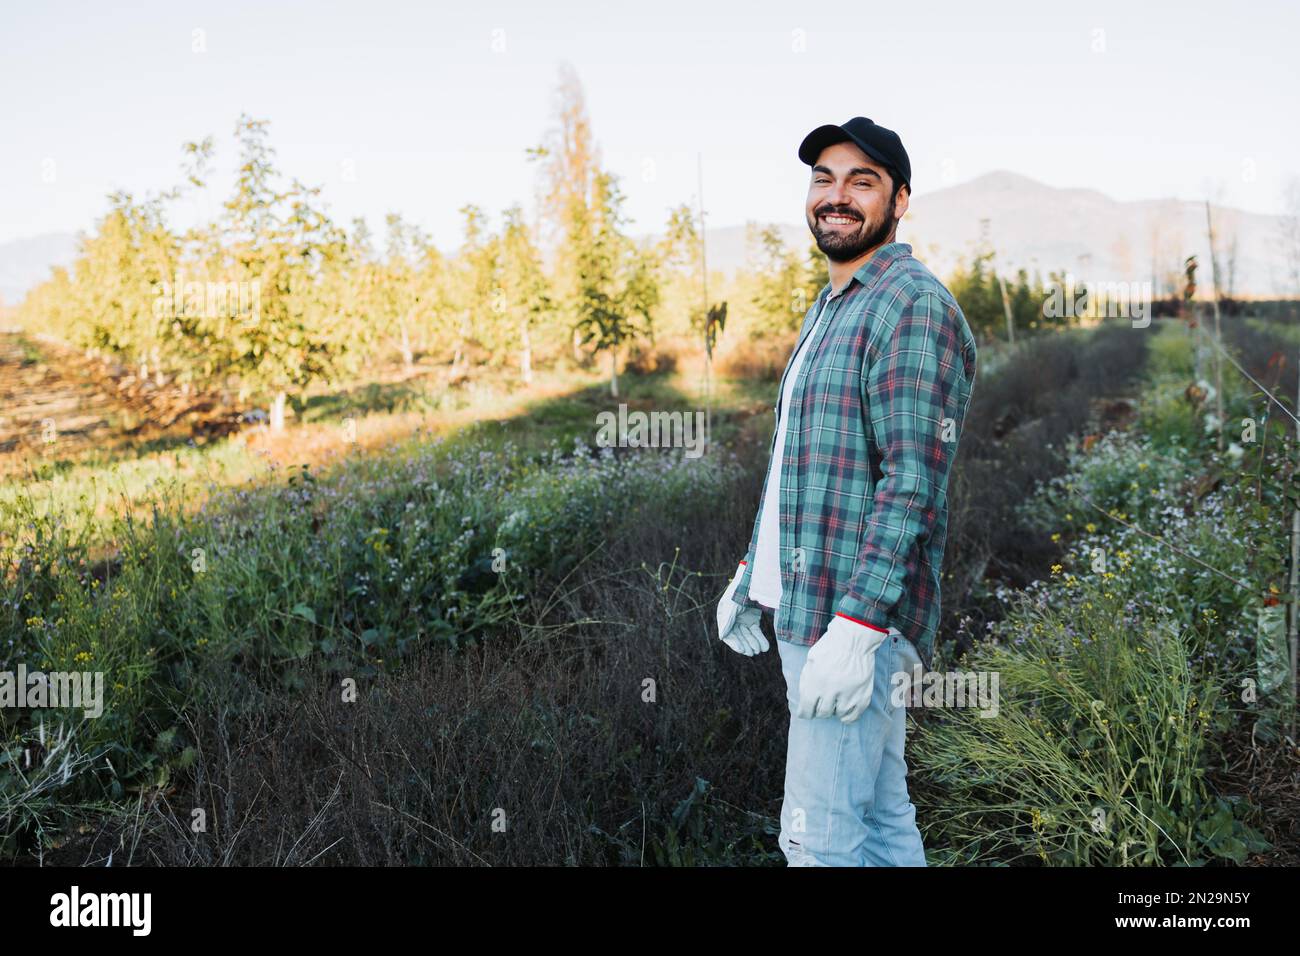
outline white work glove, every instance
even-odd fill
[[[745,569],[745,563],[741,562],[736,573],[731,580],[717,607],[717,625],[720,639],[734,651],[749,656],[768,651],[769,644],[760,627],[761,613],[757,608],[743,607],[731,598]]]
[[[801,718],[815,718],[839,716],[843,723],[852,723],[865,711],[871,700],[874,684],[875,651],[891,635],[836,614],[823,635],[808,652],[800,679],[800,697],[796,715]]]

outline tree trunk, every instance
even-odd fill
[[[526,317],[521,324],[522,351],[521,356],[521,375],[523,383],[528,384],[532,382],[531,347],[529,322]]]
[[[611,396],[616,398],[619,396],[618,389],[617,362],[617,350],[611,347],[610,352],[611,388]]]
[[[283,432],[285,427],[285,415],[286,393],[283,391],[279,391],[276,396],[271,407],[269,419],[270,429],[272,432],[279,433]]]
[[[408,372],[413,368],[413,352],[411,346],[407,319],[403,318],[400,323],[401,340],[400,347],[400,351],[405,370]]]

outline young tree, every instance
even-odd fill
[[[611,396],[618,397],[617,363],[619,350],[624,342],[652,332],[653,312],[659,301],[659,290],[655,275],[657,264],[653,249],[638,247],[618,229],[625,222],[621,211],[623,197],[613,176],[603,172],[597,175],[595,201],[590,212],[575,201],[571,214],[574,261],[577,267],[576,325],[582,344],[590,344],[596,352],[609,352]]]
[[[522,208],[516,205],[506,210],[504,229],[500,244],[499,281],[500,296],[494,296],[494,307],[501,306],[507,313],[508,322],[517,326],[521,381],[525,384],[532,382],[533,360],[533,330],[543,317],[551,312],[553,306],[550,285],[544,273],[540,255],[523,218]]]
[[[423,311],[427,305],[428,293],[421,273],[433,247],[428,238],[417,226],[405,222],[399,214],[391,213],[386,216],[387,236],[387,252],[381,325],[395,343],[405,368],[409,371],[414,365],[413,332],[420,322]]]
[[[465,240],[457,256],[456,265],[454,302],[459,321],[455,336],[456,348],[452,364],[457,367],[468,360],[470,346],[486,346],[490,358],[497,357],[505,338],[500,327],[498,303],[498,281],[500,254],[500,239],[488,233],[486,216],[481,208],[473,204],[467,204],[460,209],[465,221]]]
[[[537,194],[539,218],[539,242],[544,261],[551,264],[554,296],[560,321],[571,331],[573,357],[580,362],[585,359],[580,348],[581,333],[578,327],[582,312],[581,267],[582,250],[594,200],[596,179],[599,169],[599,152],[594,143],[580,80],[570,63],[561,63],[560,80],[555,96],[556,125],[547,131],[542,144],[527,150],[530,160],[539,163]]]
[[[339,351],[327,332],[329,324],[321,319],[333,311],[333,304],[323,299],[318,276],[346,260],[346,237],[313,202],[319,190],[305,187],[295,179],[283,192],[276,187],[279,174],[271,162],[275,151],[267,144],[267,122],[241,115],[235,131],[242,152],[235,191],[225,205],[220,269],[231,281],[258,285],[258,314],[209,315],[205,344],[223,368],[233,370],[241,379],[241,392],[259,390],[274,395],[270,416],[272,430],[283,431],[287,392],[304,388],[315,378],[330,375]]]
[[[968,261],[958,265],[946,284],[959,304],[972,330],[988,338],[997,337],[999,329],[1005,327],[1005,312],[996,276],[992,272],[991,262],[993,254],[990,249],[972,255]]]
[[[751,274],[754,278],[754,290],[750,298],[756,314],[754,329],[758,335],[797,331],[805,314],[820,290],[820,286],[812,289],[810,264],[801,261],[798,255],[787,247],[775,225],[761,227],[752,222],[746,225]]]

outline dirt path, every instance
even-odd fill
[[[72,455],[113,439],[120,408],[112,395],[99,382],[70,376],[47,360],[47,356],[18,334],[0,334],[0,472],[12,471],[33,460]]]
[[[177,386],[143,379],[126,369],[21,333],[0,332],[0,477],[21,474],[50,463],[137,453],[143,446],[195,438],[196,444],[238,428],[238,414],[210,397],[188,394]]]

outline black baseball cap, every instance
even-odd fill
[[[824,125],[814,130],[805,137],[798,150],[800,160],[810,166],[815,165],[818,157],[823,149],[832,144],[851,140],[870,157],[889,168],[893,176],[911,189],[911,174],[910,161],[899,136],[894,131],[874,123],[870,118],[855,117],[841,125]]]

